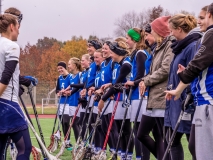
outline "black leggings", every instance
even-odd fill
[[[191,154],[193,158],[193,160],[196,160],[195,143],[195,124],[192,124],[191,129],[189,141],[189,146],[188,147]]]
[[[120,141],[120,145],[119,145],[121,148],[122,152],[125,152],[127,148],[127,145],[130,138],[131,131],[132,127],[131,129],[131,124],[130,119],[126,119],[124,125],[122,135]],[[116,125],[118,130],[119,135],[120,133],[120,131],[122,123],[123,120],[115,120]],[[131,141],[129,148],[129,153],[133,153],[134,144],[133,140],[134,136],[133,138],[132,136]]]
[[[67,132],[69,128],[70,122],[71,117],[69,115],[65,114],[64,113],[62,120],[62,128],[64,136],[66,136]],[[70,140],[70,135],[69,133],[68,140]],[[61,119],[62,114],[61,116],[60,114],[59,118]]]
[[[104,139],[104,135],[103,137],[104,134],[102,130],[102,129],[101,125],[98,125],[96,129],[94,140],[95,147],[103,148],[101,147],[103,147]],[[92,119],[92,123],[95,123],[97,118],[98,114],[93,113]]]
[[[118,138],[118,134],[117,130],[118,131],[115,123],[113,123],[112,126],[109,137],[108,142],[108,144],[111,149],[115,149],[117,140]],[[103,134],[104,138],[105,139],[108,129],[111,118],[111,115],[113,114],[110,113],[106,115],[105,114],[102,120],[102,128],[104,135]]]
[[[164,151],[163,134],[163,130],[164,118],[158,117],[151,117],[143,115],[139,127],[137,135],[138,138],[149,150],[158,160],[161,160],[163,157]],[[153,130],[153,134],[155,141],[149,135],[152,130]]]
[[[134,125],[136,125],[134,131],[135,139],[134,137],[135,149],[136,153],[136,157],[141,157],[142,160],[149,160],[150,158],[150,152],[145,145],[144,145],[138,140],[137,135],[138,130],[140,123],[141,122],[138,122]]]
[[[79,127],[78,123],[79,117],[76,116],[74,122],[72,126],[75,138],[76,142],[77,141],[79,134]],[[73,118],[73,117],[74,116],[70,117]]]
[[[181,143],[181,139],[184,133],[177,132],[175,136],[174,140],[171,147],[170,155],[172,160],[184,160],[184,153],[183,148]],[[171,136],[173,132],[173,131],[170,127],[170,130],[167,126],[166,128],[166,138],[168,143],[169,141],[169,137],[171,137]],[[190,134],[186,134],[187,140],[189,141]]]
[[[15,144],[18,151],[17,160],[28,160],[30,159],[30,155],[32,148],[31,140],[30,139],[29,130],[27,129],[15,133],[5,134],[0,134],[0,151],[1,157],[0,155],[0,160],[3,160],[3,156],[5,148],[6,145],[9,137],[10,137]]]

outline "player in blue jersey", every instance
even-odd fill
[[[19,65],[20,47],[13,41],[17,41],[19,33],[19,29],[20,25],[18,17],[10,14],[0,14],[0,31],[1,35],[0,42],[0,51],[1,55],[0,62],[0,101],[1,105],[0,110],[1,114],[0,119],[1,124],[0,125],[0,159],[2,159],[3,153],[9,136],[12,139],[16,146],[18,151],[17,160],[29,160],[32,147],[27,123],[24,116],[22,111],[18,103],[19,81],[19,73],[20,75]]]
[[[134,81],[138,80],[145,76],[147,73],[145,64],[148,59],[150,55],[147,51],[147,47],[145,43],[145,31],[138,28],[132,28],[127,32],[127,36],[126,37],[127,41],[126,42],[129,48],[132,52],[130,56],[132,65],[131,76],[130,80],[125,83],[126,86],[132,86],[133,90],[131,98],[131,117],[130,122],[134,122],[138,108],[140,99],[141,98],[140,96],[138,84],[135,84]],[[145,160],[149,160],[150,156],[149,150],[138,140],[137,135],[138,128],[141,120],[142,114],[142,112],[146,110],[146,107],[147,101],[145,96],[142,105],[142,107],[139,114],[134,132],[135,136],[134,140],[135,144],[136,156],[136,160],[141,160],[141,159]]]
[[[61,120],[62,113],[64,109],[64,111],[62,119],[62,127],[64,136],[65,136],[68,130],[70,121],[69,110],[69,96],[67,94],[63,93],[63,90],[67,88],[69,86],[70,82],[70,75],[67,70],[66,63],[62,61],[58,63],[57,67],[58,73],[61,75],[58,78],[56,88],[56,93],[58,97],[61,97],[59,103],[60,103],[59,107],[59,117]],[[67,147],[69,147],[70,138],[67,142]]]
[[[108,45],[110,42],[108,41],[104,43],[102,49],[103,56],[105,59],[101,66],[102,70],[101,71],[101,78],[102,84],[112,83],[112,71],[115,65],[115,62],[112,61],[111,54],[111,50],[110,50]],[[102,120],[102,129],[104,133],[104,137],[106,136],[108,128],[110,122],[113,109],[113,105],[114,103],[112,99],[111,102],[108,106],[106,111]],[[113,152],[116,146],[116,142],[118,137],[118,134],[115,123],[113,123],[110,134],[108,142],[110,148],[110,152]],[[99,93],[103,93],[104,92],[101,87],[97,92]],[[105,107],[107,106],[108,100],[105,103]]]
[[[79,84],[81,79],[82,74],[81,71],[82,70],[81,67],[80,59],[74,57],[70,59],[68,63],[68,67],[71,74],[70,79],[70,87],[69,85],[70,91],[69,108],[69,116],[73,117],[75,115],[76,109],[78,105],[78,100],[80,95],[79,94],[79,88],[75,89],[72,85]],[[73,127],[74,134],[76,141],[77,141],[79,134],[78,118],[80,114],[80,112],[78,112],[77,117],[76,117],[72,127]]]
[[[116,62],[116,63],[113,69],[112,83],[111,84],[107,84],[103,86],[103,89],[105,89],[109,86],[110,88],[106,94],[105,94],[99,102],[98,107],[101,112],[104,106],[104,103],[110,96],[115,95],[115,99],[118,92],[118,91],[111,87],[110,86],[113,84],[124,83],[128,80],[129,80],[131,71],[131,64],[130,59],[127,55],[127,46],[125,42],[120,41],[118,42],[113,42],[109,44],[109,47],[111,51],[112,51],[111,56],[114,62]],[[124,126],[122,136],[122,138],[120,142],[121,150],[122,150],[121,157],[125,155],[125,153],[127,146],[128,141],[130,137],[131,127],[130,116],[130,112],[128,112]],[[125,108],[122,107],[122,94],[117,108],[117,110],[115,116],[115,121],[119,134],[120,132],[121,125],[124,117]],[[133,140],[131,141],[130,150],[129,148],[130,153],[128,155],[128,159],[131,159],[133,153],[133,149],[134,145]]]
[[[95,81],[93,86],[89,88],[88,95],[92,95],[92,93],[93,93],[101,87],[103,83],[102,78],[102,70],[101,65],[105,59],[103,56],[102,50],[100,49],[99,49],[95,51],[94,56],[94,61],[96,65],[97,68],[96,71]],[[98,126],[96,130],[94,142],[94,147],[95,153],[98,153],[102,148],[104,141],[104,134],[101,126]],[[98,109],[97,107],[98,103],[96,101],[94,105],[92,120],[92,123],[96,123],[95,122],[97,118],[98,113]]]

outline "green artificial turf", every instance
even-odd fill
[[[53,126],[54,120],[55,119],[39,119],[43,133],[45,140],[46,145],[47,147],[50,143],[50,138]],[[188,146],[188,143],[185,136],[183,136],[182,141],[183,146],[185,153],[184,158],[185,160],[189,160],[192,159],[187,146]],[[62,160],[70,160],[72,159],[70,151],[65,150],[64,154],[59,158]],[[38,146],[36,139],[34,135],[30,130],[31,141],[32,141],[33,146],[39,147]],[[75,144],[75,141],[74,136],[72,131],[71,136],[71,143],[74,144]],[[150,160],[155,160],[154,156],[152,154]],[[32,119],[34,124],[35,126],[36,124],[36,123],[35,119]],[[10,160],[11,159],[8,155],[7,157],[9,157],[6,159]],[[36,129],[37,133],[39,133],[38,130],[37,126]],[[58,150],[53,154],[55,155],[59,150]],[[135,160],[135,156],[134,154],[133,160]],[[50,110],[49,112],[51,112]],[[108,154],[109,156],[109,153]],[[32,160],[32,157],[31,158]]]

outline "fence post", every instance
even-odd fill
[[[43,97],[42,99],[42,115],[43,113]]]

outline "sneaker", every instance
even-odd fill
[[[66,144],[65,148],[69,151],[72,151],[73,147],[73,145],[69,143],[70,144]]]

